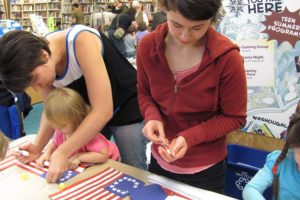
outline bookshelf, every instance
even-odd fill
[[[25,29],[29,28],[32,29],[29,16],[31,14],[36,14],[42,16],[43,20],[47,25],[47,20],[50,16],[54,18],[54,24],[58,21],[62,21],[61,8],[61,4],[62,4],[61,0],[18,0],[14,1],[11,1],[10,10],[10,19],[14,20],[20,23],[23,28]]]
[[[0,8],[1,14],[0,15],[0,19],[6,19],[6,11],[5,6],[4,2],[5,4],[4,0],[0,0]]]
[[[31,14],[36,14],[42,16],[43,20],[47,25],[47,20],[50,16],[54,18],[54,25],[58,21],[60,21],[63,29],[70,27],[72,20],[71,16],[72,10],[72,4],[77,3],[81,5],[84,15],[84,20],[87,25],[90,21],[91,14],[103,11],[111,11],[113,5],[116,0],[10,0],[10,9],[9,13],[10,19],[14,20],[20,23],[23,28],[25,29],[29,28],[32,29],[29,16]],[[156,11],[156,6],[157,0],[146,0],[140,1],[144,7],[144,11],[147,15],[150,20],[152,16],[152,13]],[[0,9],[5,13],[5,7],[3,3],[4,0],[0,0]],[[129,7],[131,6],[132,0],[122,1]]]
[[[63,0],[62,7],[62,25],[64,29],[70,27],[71,25],[72,20],[71,16],[72,10],[72,5],[73,3],[77,3],[81,5],[84,15],[84,20],[86,24],[89,24],[90,20],[91,14],[103,11],[111,11],[113,5],[115,1],[116,0]],[[157,5],[156,7],[157,1],[158,0],[147,0],[143,1],[139,1],[143,4],[144,8],[144,12],[147,14],[148,18],[152,18],[152,13],[156,11]],[[129,8],[133,0],[128,0],[130,1],[123,1]]]
[[[76,3],[80,4],[81,7],[84,15],[84,22],[87,23],[89,22],[90,15],[94,12],[94,0],[79,0],[81,1],[75,0],[66,0],[63,2],[62,15],[62,23],[63,29],[70,27],[72,23],[72,19],[71,15],[72,11],[72,4]]]

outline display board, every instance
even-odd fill
[[[299,1],[292,0],[222,0],[224,16],[219,19],[219,24],[217,24],[217,30],[227,36],[240,46],[240,54],[244,57],[248,88],[247,119],[247,124],[242,130],[248,132],[254,132],[258,134],[279,138],[285,138],[282,132],[287,128],[291,114],[294,113],[300,97],[300,63],[299,59],[300,53],[300,15],[299,17],[300,6]]]

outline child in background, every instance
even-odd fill
[[[46,151],[40,157],[37,161],[37,165],[43,166],[45,161],[49,161],[52,154],[55,150],[59,146],[70,137],[83,120],[88,114],[90,109],[85,103],[82,97],[75,91],[71,89],[65,88],[57,88],[50,93],[47,97],[44,102],[44,113],[47,121],[52,125],[55,130],[52,142],[47,147]],[[80,162],[95,163],[102,163],[106,162],[108,158],[115,160],[119,160],[119,152],[116,145],[108,140],[100,133],[98,135],[77,151],[72,153],[71,157],[69,159],[69,168],[72,169],[76,168]]]
[[[8,141],[5,135],[0,131],[0,161],[3,160],[6,154],[8,147]]]
[[[141,21],[143,22],[138,22],[138,29],[137,27],[138,31],[136,32],[137,46],[139,42],[139,40],[140,42],[142,38],[149,33],[148,29],[147,31],[148,27],[145,22]]]
[[[126,57],[135,57],[136,55],[136,49],[137,43],[135,33],[134,26],[129,26],[129,29],[128,27],[127,32],[124,38],[125,49]]]
[[[287,139],[285,145],[281,151],[277,150],[270,153],[267,157],[266,162],[263,168],[258,171],[257,173],[245,187],[243,191],[243,196],[244,200],[250,200],[254,199],[257,200],[264,199],[262,194],[267,188],[273,184],[273,199],[278,200],[290,199],[288,200],[300,199],[300,114],[296,113],[291,117],[289,125],[287,131]]]

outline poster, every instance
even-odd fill
[[[287,127],[289,122],[289,118],[295,110],[300,98],[300,63],[299,59],[300,55],[300,2],[295,0],[223,0],[223,9],[225,14],[217,28],[218,31],[227,36],[234,42],[240,46],[241,54],[244,58],[245,62],[245,69],[247,77],[248,92],[247,113],[247,124],[242,130],[248,132],[254,132],[258,134],[279,138],[285,137],[282,133]]]
[[[34,33],[39,36],[43,36],[47,34],[48,32],[49,34],[49,32],[48,28],[43,20],[43,17],[39,15],[34,14],[30,14],[29,16],[30,20],[33,30]]]
[[[274,61],[274,53],[275,49],[274,45],[274,41],[256,40],[240,40],[235,42],[240,46],[240,52],[244,59],[244,64],[246,72],[247,82],[247,86],[261,86],[274,87],[274,68],[275,70]],[[270,74],[272,76],[266,76],[266,74]]]

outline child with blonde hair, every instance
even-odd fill
[[[3,160],[6,154],[8,147],[8,141],[6,137],[1,131],[0,129],[0,161]]]
[[[45,152],[38,158],[37,163],[38,165],[43,166],[45,161],[49,161],[51,156],[54,151],[70,137],[90,111],[90,107],[86,105],[82,97],[75,91],[71,89],[67,88],[57,88],[50,93],[47,97],[44,102],[44,112],[46,119],[49,123],[55,130],[53,138],[51,143],[47,147]],[[76,168],[80,162],[93,163],[105,163],[108,159],[119,160],[119,152],[117,146],[113,143],[106,139],[103,135],[99,133],[96,137],[91,140],[85,145],[77,150],[74,151],[69,158],[69,168],[72,169]]]
[[[287,131],[287,138],[286,143],[282,150],[277,150],[270,153],[267,157],[266,162],[263,168],[259,170],[255,176],[248,182],[243,191],[243,196],[244,200],[251,200],[253,199],[258,200],[265,199],[262,194],[269,187],[273,185],[273,200],[283,200],[287,199],[291,200],[300,198],[300,133],[300,114],[296,113],[291,117],[289,125]]]

